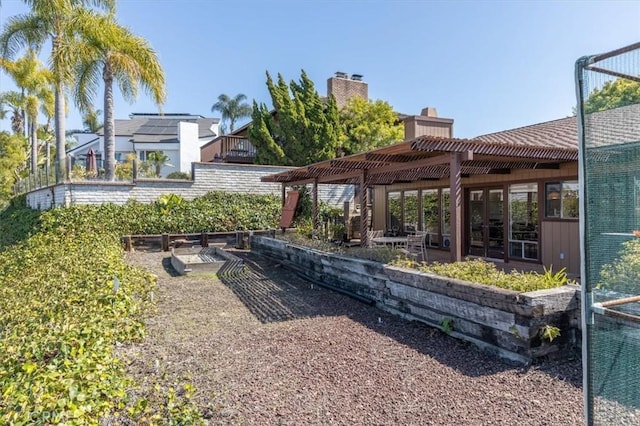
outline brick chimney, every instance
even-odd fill
[[[359,96],[368,101],[368,85],[366,82],[362,81],[363,75],[357,74],[352,74],[350,77],[347,73],[341,72],[336,72],[334,77],[330,77],[327,81],[327,96],[333,95],[336,100],[338,108],[344,107],[349,99],[355,96]]]
[[[436,108],[431,107],[423,108],[420,115],[408,116],[404,118],[405,136],[405,141],[413,139],[420,136],[433,136],[447,138],[453,138],[453,119],[441,118],[438,117]]]

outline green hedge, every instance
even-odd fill
[[[276,228],[281,214],[281,201],[279,197],[264,195],[234,194],[222,192],[212,192],[191,201],[186,201],[177,196],[165,196],[151,204],[143,204],[133,200],[123,206],[111,204],[74,206],[69,208],[58,208],[40,213],[24,206],[24,199],[18,200],[9,208],[0,213],[0,250],[39,232],[57,232],[59,227],[63,232],[67,226],[73,226],[87,233],[99,234],[106,233],[119,236],[136,234],[223,232]]]

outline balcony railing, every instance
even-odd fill
[[[220,160],[224,162],[239,163],[253,163],[256,155],[256,149],[249,141],[246,137],[228,135],[224,135],[219,137],[221,143]]]

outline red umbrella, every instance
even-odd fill
[[[97,164],[96,155],[93,149],[89,149],[86,156],[86,168],[87,172],[97,172]]]

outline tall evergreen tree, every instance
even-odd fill
[[[252,122],[248,134],[249,140],[256,148],[258,153],[256,159],[257,163],[300,166],[329,159],[335,157],[342,136],[337,105],[332,95],[325,101],[318,95],[313,83],[308,77],[303,69],[299,82],[291,81],[289,85],[279,73],[275,83],[267,71],[267,85],[277,117],[275,120],[266,104],[253,102]]]

